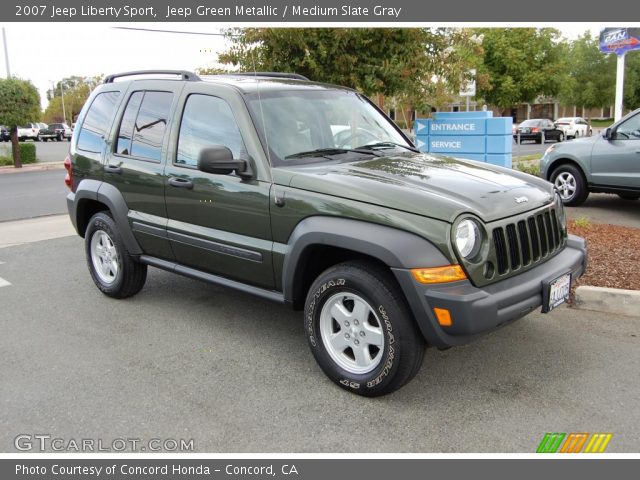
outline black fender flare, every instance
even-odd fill
[[[130,254],[135,255],[139,255],[143,253],[129,225],[128,216],[129,209],[120,191],[115,187],[107,183],[95,180],[85,179],[78,184],[72,201],[73,207],[70,206],[70,212],[73,224],[80,235],[84,237],[84,232],[81,231],[78,219],[78,207],[84,199],[96,201],[105,205],[111,213],[119,229],[123,240]]]
[[[306,257],[311,247],[319,245],[336,247],[361,253],[379,260],[390,268],[402,269],[435,267],[452,263],[434,244],[424,238],[409,232],[388,226],[352,219],[322,216],[313,216],[302,220],[295,228],[290,236],[283,266],[282,279],[283,292],[286,302],[293,302],[299,292],[296,290],[303,275]]]

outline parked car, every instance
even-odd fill
[[[49,125],[50,128],[54,130],[56,139],[59,141],[66,140],[70,141],[72,137],[72,131],[70,127],[65,123],[54,123]]]
[[[518,132],[519,134],[520,141],[528,141],[532,140],[538,143],[542,143],[544,137],[544,142],[551,140],[558,142],[562,142],[565,138],[565,134],[563,130],[556,128],[552,121],[547,119],[530,119],[522,122],[514,131],[514,140],[518,141]]]
[[[640,108],[631,113],[609,128],[601,135],[582,138],[562,144],[549,146],[540,162],[541,177],[554,183],[566,205],[580,205],[586,200],[590,192],[614,193],[627,200],[637,200],[640,196]]]
[[[19,141],[24,141],[28,139],[31,139],[35,141],[40,141],[39,132],[40,128],[37,123],[28,123],[19,127],[17,132]]]
[[[0,139],[4,142],[6,142],[10,141],[10,128],[6,126],[2,125],[0,125]]]
[[[57,135],[54,129],[52,128],[48,125],[44,123],[38,123],[39,129],[39,139],[43,141],[51,140],[56,139]]]
[[[148,265],[249,293],[304,311],[302,328],[319,366],[335,384],[358,395],[377,396],[395,391],[415,376],[422,364],[425,345],[442,348],[461,345],[542,307],[544,313],[564,302],[586,264],[585,240],[567,234],[563,203],[549,181],[486,163],[421,153],[377,106],[354,90],[309,81],[296,74],[269,73],[199,77],[190,72],[146,72],[111,75],[92,94],[81,111],[65,165],[69,216],[84,244],[89,273],[98,290],[119,300],[136,294],[144,287]],[[233,301],[219,292],[219,301]],[[164,79],[170,73],[182,80]]]
[[[577,138],[592,135],[592,131],[587,121],[581,117],[563,117],[554,122],[556,127],[564,132],[566,138]]]

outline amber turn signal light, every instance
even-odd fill
[[[448,310],[439,308],[433,308],[433,310],[435,314],[439,324],[442,326],[450,326],[452,325],[452,321],[450,313]]]
[[[457,265],[451,265],[438,267],[414,269],[411,270],[414,278],[419,282],[425,284],[446,283],[458,281],[467,279],[467,277],[461,266],[456,264]]]

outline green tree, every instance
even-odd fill
[[[56,122],[68,122],[72,123],[79,113],[91,92],[101,81],[102,76],[90,77],[71,76],[58,81],[54,90],[48,90],[47,95],[49,103],[44,113],[44,121],[49,123]],[[62,96],[61,85],[64,90],[64,96]],[[64,110],[61,106],[64,98]],[[64,119],[63,112],[67,115]]]
[[[40,105],[40,96],[36,88],[31,82],[14,78],[0,79],[0,123],[10,127],[13,159],[15,168],[21,168],[22,166],[20,159],[17,130],[18,125],[39,120],[41,114]]]
[[[478,72],[488,77],[488,81],[478,86],[478,95],[482,97],[489,103],[506,109],[518,104],[533,102],[539,95],[552,96],[557,95],[566,79],[566,65],[564,59],[566,55],[566,46],[561,42],[560,31],[549,28],[481,28],[474,31],[483,36],[484,58]]]
[[[559,96],[560,100],[565,104],[588,108],[598,108],[608,106],[614,102],[615,88],[615,55],[606,55],[599,51],[599,40],[591,35],[588,31],[570,44],[569,53],[567,57],[568,77],[564,84]]]
[[[219,61],[242,71],[270,71],[299,73],[315,81],[344,85],[358,90],[368,95],[382,94],[388,97],[399,96],[417,106],[431,104],[444,94],[456,93],[460,84],[470,67],[469,60],[480,47],[476,39],[469,30],[462,29],[340,28],[250,28],[228,30],[227,34],[232,46],[219,56]]]
[[[625,76],[624,99],[624,104],[625,108],[632,110],[640,107],[640,51],[631,51],[626,54],[625,61]],[[612,90],[615,88],[613,85]]]

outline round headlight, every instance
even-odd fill
[[[455,234],[455,245],[460,255],[465,258],[472,258],[477,254],[481,246],[481,241],[480,230],[477,224],[473,220],[465,219],[458,224]]]

